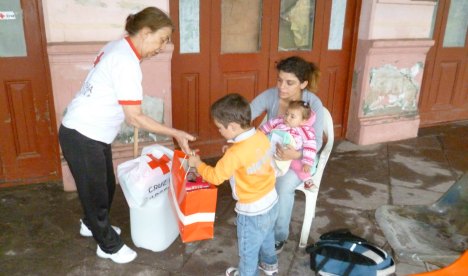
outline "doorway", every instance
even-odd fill
[[[434,28],[433,38],[435,43],[428,53],[426,61],[419,108],[420,108],[421,127],[447,122],[468,119],[468,5],[467,0],[439,0]]]
[[[356,42],[356,22],[359,11],[359,0],[268,0],[221,0],[193,1],[179,0],[170,2],[171,16],[176,26],[173,38],[175,47],[172,59],[172,114],[174,127],[188,131],[198,137],[192,148],[199,148],[203,157],[220,156],[221,147],[225,142],[211,121],[209,110],[210,104],[228,93],[240,93],[250,101],[261,92],[276,85],[277,73],[275,67],[278,61],[288,56],[297,55],[317,64],[321,71],[321,79],[317,93],[323,103],[332,113],[335,125],[336,136],[343,137],[347,120],[347,106],[352,59]]]
[[[0,131],[2,137],[0,141],[0,187],[48,181],[56,181],[61,179],[60,162],[53,98],[52,94],[42,10],[41,0],[12,0],[0,2],[0,29],[3,37],[0,41]]]

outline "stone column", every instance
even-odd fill
[[[363,1],[360,20],[359,38],[357,49],[347,131],[346,138],[357,144],[363,145],[411,138],[417,136],[419,125],[418,103],[424,68],[427,53],[434,42],[431,38],[433,14],[435,17],[435,1],[387,0],[370,0]]]

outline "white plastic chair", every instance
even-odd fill
[[[333,121],[330,112],[324,107],[323,113],[324,117],[324,122],[323,127],[324,133],[327,138],[326,144],[324,144],[318,161],[316,173],[312,177],[314,185],[319,188],[324,170],[328,160],[333,147],[334,139],[334,132]],[[308,190],[304,188],[304,182],[295,189],[301,191],[305,194],[306,201],[305,206],[304,216],[300,240],[299,247],[302,248],[306,247],[308,239],[313,218],[315,217],[315,212],[318,193],[319,189],[312,190]]]

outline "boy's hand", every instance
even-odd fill
[[[188,161],[189,167],[194,167],[194,168],[198,167],[198,165],[202,162],[200,156],[195,153],[193,154],[195,155],[190,155]]]
[[[311,168],[311,166],[306,164],[304,164],[302,170],[303,168],[303,172],[310,172]]]

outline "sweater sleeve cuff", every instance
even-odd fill
[[[199,172],[200,172],[204,170],[207,166],[206,163],[202,162],[198,165],[197,170]]]

